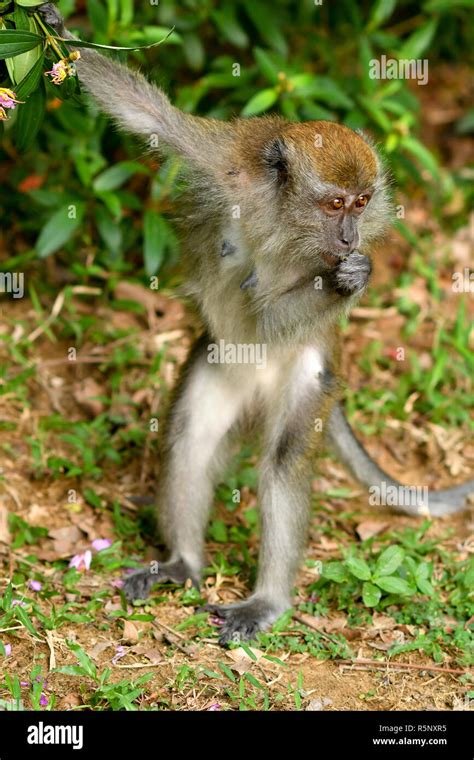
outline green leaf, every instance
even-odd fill
[[[430,596],[434,595],[434,589],[432,585],[429,580],[430,568],[428,563],[424,562],[419,564],[415,572],[415,581],[417,586],[421,593]]]
[[[368,581],[371,577],[371,573],[370,569],[364,559],[352,557],[346,560],[344,564],[351,573],[357,578],[361,580]]]
[[[54,39],[69,46],[79,47],[102,50],[130,51],[141,50],[146,50],[160,45],[166,41],[174,33],[174,26],[166,35],[163,39],[153,43],[145,45],[125,46],[119,46],[100,44],[84,41],[77,39],[72,40],[55,36]]]
[[[372,581],[382,589],[388,593],[406,595],[410,595],[414,593],[413,589],[404,579],[393,576],[385,576],[381,577],[374,577]]]
[[[34,21],[28,14],[24,9],[17,4],[15,4],[15,9],[13,15],[15,25],[15,29],[28,31],[37,32],[36,25]],[[33,27],[32,29],[31,22],[33,22]]]
[[[24,100],[34,92],[42,78],[45,54],[40,54],[36,61],[15,89],[16,95],[18,100]]]
[[[212,539],[213,540],[220,543],[225,543],[228,539],[227,527],[225,523],[221,520],[214,520],[210,525],[209,529],[209,533]]]
[[[15,0],[15,4],[20,6],[27,7],[32,7],[39,6],[43,4],[44,4],[44,0]]]
[[[108,28],[108,14],[106,9],[102,3],[98,0],[87,0],[87,12],[93,29],[101,35],[106,35]]]
[[[381,599],[382,593],[380,589],[371,582],[364,582],[362,589],[362,596],[364,604],[368,607],[375,607]]]
[[[160,267],[164,258],[164,252],[170,240],[168,226],[165,219],[155,211],[151,209],[145,212],[144,219],[144,230],[143,247],[145,270],[148,276],[155,274]]]
[[[389,546],[378,558],[375,569],[375,574],[381,576],[392,575],[397,569],[403,561],[405,554],[404,550],[399,546],[393,545],[395,546]]]
[[[241,115],[247,117],[259,114],[269,109],[278,99],[278,93],[276,89],[272,88],[267,88],[254,95],[247,103],[241,112]]]
[[[367,27],[367,31],[373,31],[382,25],[392,14],[397,4],[397,0],[376,0],[372,9]]]
[[[216,9],[210,15],[225,38],[238,48],[245,48],[248,44],[248,37],[237,19],[234,6],[230,4],[221,9]]]
[[[327,579],[333,581],[337,583],[342,583],[346,581],[348,577],[346,570],[344,566],[341,562],[333,561],[331,562],[324,562],[322,568],[322,576]]]
[[[88,675],[86,671],[81,667],[74,665],[68,665],[53,669],[51,672],[56,673],[61,673],[66,675],[75,676],[79,676],[83,677]]]
[[[100,235],[107,248],[114,256],[118,256],[120,254],[122,246],[122,230],[120,225],[115,221],[106,207],[100,205],[95,209],[96,222]]]
[[[318,101],[322,101],[331,107],[336,108],[351,109],[354,104],[340,85],[334,80],[329,77],[311,75],[311,81],[307,80],[305,84],[299,84],[297,94],[301,96],[310,97]],[[299,76],[307,77],[307,75],[298,75],[298,77],[291,78],[298,80]]]
[[[16,56],[27,52],[43,44],[44,38],[35,33],[21,30],[0,29],[0,60]]]
[[[92,678],[96,680],[97,674],[96,667],[94,663],[91,659],[82,648],[81,646],[71,641],[68,641],[67,644],[69,648],[76,656],[79,661],[80,666],[83,668],[84,672]]]
[[[83,495],[88,504],[96,508],[101,509],[103,505],[101,497],[91,488],[83,488]]]
[[[203,68],[205,60],[205,50],[202,41],[196,33],[193,32],[183,35],[183,50],[185,54],[187,62],[192,69],[198,71]]]
[[[473,0],[429,0],[423,5],[423,10],[430,13],[433,12],[440,12],[451,11],[457,8],[466,8],[473,9],[474,5]]]
[[[132,176],[136,173],[147,173],[148,169],[137,162],[129,161],[125,161],[116,164],[108,168],[95,177],[93,183],[93,189],[97,192],[116,190],[120,187]]]
[[[78,202],[61,208],[52,215],[41,231],[36,243],[36,249],[40,258],[45,258],[57,250],[69,240],[80,225],[83,217],[85,206],[84,202]]]
[[[273,61],[269,54],[259,47],[255,47],[253,51],[255,59],[262,75],[273,85],[277,84],[279,80],[278,75],[281,69]]]
[[[46,97],[45,93],[44,82],[42,82],[40,87],[31,94],[26,102],[18,107],[18,115],[15,126],[15,142],[19,151],[25,151],[30,147],[42,122],[46,105]]]
[[[420,58],[423,53],[427,50],[431,43],[435,34],[438,23],[437,18],[432,18],[425,24],[415,31],[404,43],[398,52],[398,59],[415,59]]]
[[[23,607],[17,606],[15,609],[15,616],[34,637],[41,639],[41,637],[34,627],[31,621],[29,616]]]
[[[13,588],[11,583],[9,583],[6,588],[3,598],[2,603],[3,610],[6,612],[12,609]]]
[[[430,151],[430,150],[420,143],[415,137],[405,136],[400,140],[400,146],[417,158],[420,163],[434,178],[438,179],[440,175],[438,163],[434,155]]]
[[[392,130],[392,123],[380,106],[374,102],[371,98],[364,96],[359,96],[358,100],[362,106],[368,113],[373,120],[380,128],[383,132],[390,133]]]
[[[257,688],[261,690],[265,690],[266,687],[257,679],[251,674],[249,673],[244,673],[244,678],[251,684]]]
[[[257,29],[261,37],[268,46],[276,50],[285,57],[288,51],[288,46],[286,40],[281,31],[281,22],[272,5],[260,0],[244,0],[245,9],[249,17]]]

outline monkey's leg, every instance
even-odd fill
[[[256,633],[267,628],[292,605],[291,593],[305,541],[310,510],[311,449],[321,434],[315,432],[315,418],[326,417],[327,409],[325,379],[330,376],[324,375],[322,365],[316,352],[304,349],[290,376],[283,381],[274,397],[267,402],[266,428],[266,453],[261,466],[259,489],[259,501],[261,512],[261,538],[258,577],[254,593],[244,602],[232,605],[209,605],[205,608],[221,619],[220,643],[234,642],[254,638]]]
[[[154,567],[141,569],[126,578],[123,590],[128,598],[146,598],[155,583],[168,581],[181,583],[190,578],[198,586],[203,562],[204,539],[209,509],[212,502],[214,479],[222,464],[226,435],[236,420],[245,397],[245,382],[237,389],[222,366],[208,363],[207,358],[208,338],[198,342],[182,371],[182,378],[170,412],[163,450],[163,456],[158,485],[158,519],[162,535],[170,552],[169,560],[158,566],[158,572],[151,572]]]

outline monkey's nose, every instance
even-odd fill
[[[357,248],[358,244],[358,240],[356,236],[350,239],[342,236],[336,240],[336,245],[339,250],[347,254],[352,253]]]

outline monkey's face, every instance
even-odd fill
[[[274,262],[280,269],[284,260],[299,271],[305,270],[316,275],[336,266],[353,252],[358,251],[366,255],[370,253],[371,244],[385,232],[389,213],[389,206],[385,177],[376,153],[363,137],[344,126],[330,122],[308,122],[286,126],[279,136],[267,142],[262,151],[263,177],[266,186],[262,196],[265,205],[275,208],[275,213],[262,213],[258,199],[254,206],[255,215],[260,217],[255,227],[260,235],[267,235],[270,241],[280,241],[273,249]]]

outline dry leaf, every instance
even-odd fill
[[[88,377],[74,384],[73,395],[76,401],[91,417],[95,417],[102,413],[104,409],[104,403],[97,397],[106,395],[104,388],[100,385],[91,377]]]
[[[9,545],[11,542],[11,536],[9,531],[8,522],[8,511],[6,505],[0,505],[0,542]]]
[[[122,640],[128,643],[132,643],[133,644],[138,642],[139,638],[139,632],[137,628],[133,622],[125,619],[124,624]]]
[[[375,536],[379,534],[385,530],[389,527],[389,523],[372,520],[366,520],[357,525],[356,531],[361,541],[364,541]]]
[[[108,648],[112,646],[112,642],[99,642],[92,647],[92,649],[88,650],[88,654],[92,659],[97,660],[102,652]]]

